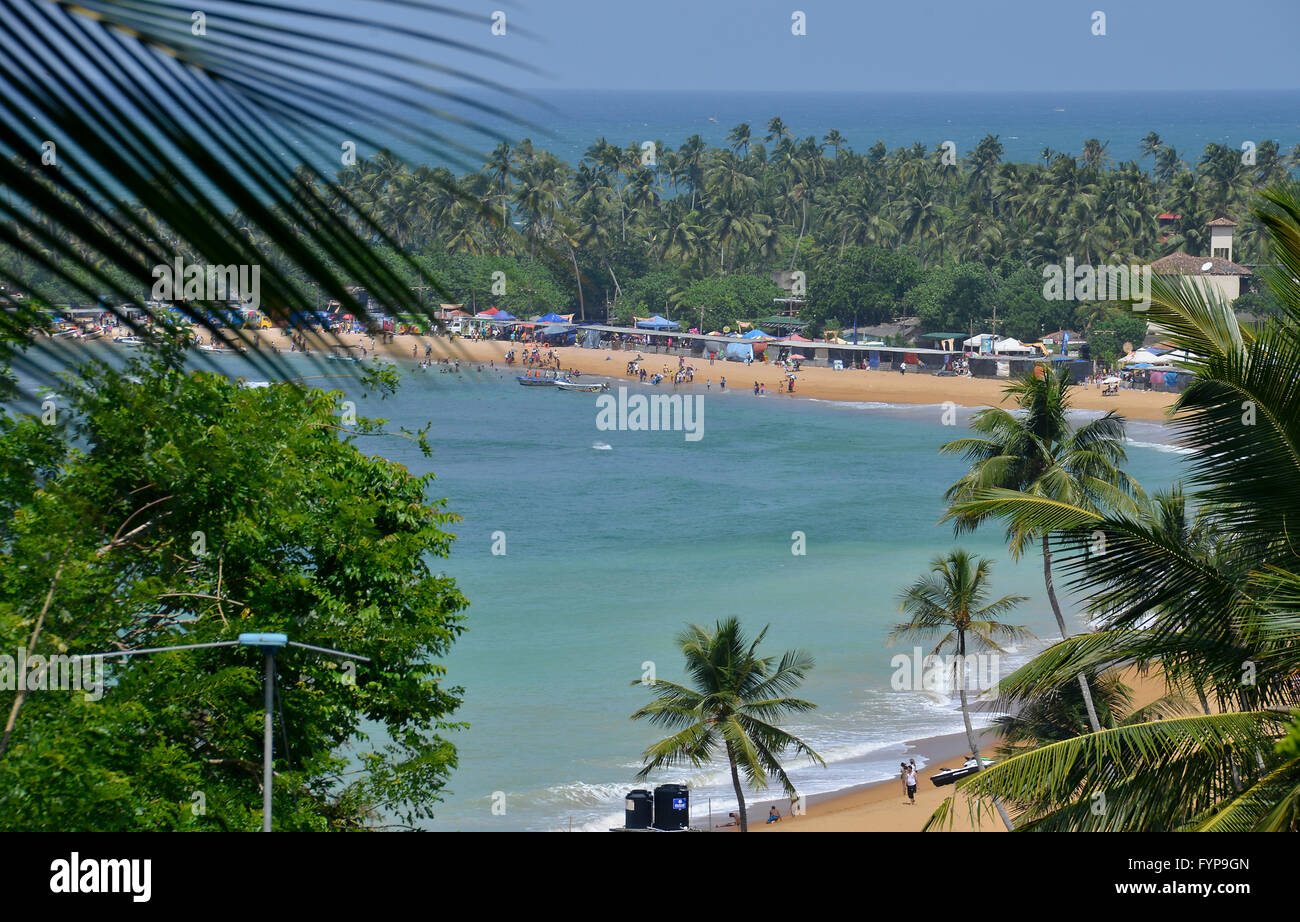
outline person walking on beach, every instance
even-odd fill
[[[720,390],[725,391],[726,387],[726,380],[723,376],[720,381]]]
[[[909,799],[911,805],[915,805],[915,796],[917,784],[917,776],[914,763],[908,766],[908,770],[906,774],[907,792]]]

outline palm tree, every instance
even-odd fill
[[[814,666],[813,657],[801,651],[786,651],[777,662],[774,657],[761,657],[756,653],[767,632],[766,626],[751,643],[745,637],[737,618],[720,620],[713,631],[693,624],[677,637],[694,688],[656,678],[650,685],[655,700],[630,716],[675,731],[672,735],[648,747],[643,754],[644,765],[637,776],[643,778],[658,768],[686,764],[696,767],[709,763],[725,753],[738,803],[741,832],[747,831],[747,814],[741,773],[752,788],[762,790],[774,776],[792,799],[798,794],[779,759],[788,749],[824,766],[824,760],[808,744],[774,724],[784,715],[814,710],[817,705],[787,695],[799,686]]]
[[[1273,265],[1262,273],[1281,310],[1255,325],[1241,324],[1225,299],[1176,278],[1154,280],[1148,319],[1169,331],[1172,344],[1193,354],[1196,377],[1177,400],[1173,421],[1184,445],[1193,450],[1187,483],[1195,503],[1210,510],[1211,545],[1197,538],[1173,494],[1139,516],[1012,490],[991,490],[963,505],[962,514],[1003,518],[1016,531],[1053,533],[1063,568],[1103,622],[1103,631],[1058,642],[1001,684],[1009,696],[1033,697],[1081,668],[1092,673],[1133,662],[1158,662],[1177,679],[1189,679],[1219,706],[1218,712],[1141,722],[1059,741],[1004,761],[961,787],[977,801],[995,796],[1020,805],[1023,828],[1092,830],[1300,830],[1300,688],[1300,556],[1291,537],[1300,519],[1300,389],[1300,204],[1300,188],[1292,184],[1265,191],[1254,214],[1267,230]]]
[[[729,131],[728,138],[732,152],[742,158],[746,156],[751,142],[751,128],[749,123],[741,123]]]
[[[999,642],[1016,642],[1031,638],[1032,634],[1022,627],[1005,624],[999,619],[1027,597],[1011,595],[988,603],[990,560],[969,555],[963,550],[957,549],[933,559],[929,574],[919,578],[901,593],[901,610],[910,616],[909,620],[896,626],[890,633],[891,639],[927,641],[939,637],[930,655],[942,655],[947,648],[954,651],[954,681],[958,689],[968,743],[974,758],[980,760],[979,747],[971,724],[967,694],[967,663],[968,649],[1004,652]],[[1002,815],[1008,830],[1013,826],[1004,811]]]
[[[1101,171],[1112,159],[1108,153],[1109,141],[1103,142],[1096,138],[1086,139],[1083,148],[1081,160],[1083,167]]]
[[[310,284],[360,318],[368,312],[355,296],[358,286],[391,311],[416,314],[423,308],[410,283],[422,271],[412,255],[394,244],[420,236],[430,220],[423,202],[391,198],[409,168],[387,151],[350,165],[338,182],[264,151],[339,148],[338,125],[348,124],[351,153],[379,148],[376,139],[397,129],[413,144],[432,152],[442,149],[444,123],[430,113],[430,87],[444,67],[439,52],[456,11],[431,8],[415,27],[389,24],[349,38],[349,53],[322,35],[354,26],[351,17],[282,5],[232,2],[222,16],[224,25],[196,40],[189,17],[177,17],[175,6],[158,0],[65,7],[25,0],[8,3],[36,40],[23,44],[32,72],[60,75],[39,90],[0,80],[0,107],[41,128],[40,136],[73,139],[76,174],[29,166],[42,163],[39,143],[13,142],[14,159],[0,157],[0,183],[12,196],[6,220],[0,222],[0,245],[26,254],[5,281],[41,304],[108,296],[107,307],[137,332],[155,267],[180,258],[199,263],[259,267],[262,305],[272,315],[301,307]],[[187,118],[179,120],[148,101],[177,97],[177,80],[191,80]],[[249,359],[268,376],[295,377],[272,351],[250,349]],[[231,118],[256,126],[265,146],[229,144]],[[178,302],[178,308],[198,327],[216,335],[203,302]],[[401,61],[389,54],[395,34],[412,57]],[[61,365],[61,356],[28,365],[38,372]],[[373,258],[376,245],[393,248],[394,260]],[[130,93],[110,91],[130,71]],[[390,228],[374,220],[386,208],[396,220]],[[360,87],[383,85],[382,101]],[[313,120],[284,115],[311,108]],[[486,114],[490,105],[470,99],[471,108]],[[58,194],[44,185],[57,176]],[[251,335],[228,329],[229,334],[251,341]],[[112,177],[111,188],[94,177]]]
[[[775,140],[789,139],[793,138],[793,134],[780,117],[773,117],[769,122],[767,126],[767,133],[764,138],[765,141],[771,142]]]
[[[1164,145],[1160,135],[1154,131],[1150,131],[1139,143],[1139,147],[1142,153],[1142,158],[1144,159],[1149,156],[1154,156]]]
[[[972,508],[966,502],[989,490],[1003,488],[1092,508],[1133,509],[1132,497],[1141,489],[1118,467],[1125,459],[1123,418],[1111,412],[1076,429],[1068,421],[1070,383],[1064,371],[1040,370],[1009,384],[1004,391],[1022,411],[1020,416],[1002,408],[988,408],[973,415],[970,426],[980,437],[957,439],[942,446],[941,453],[961,454],[973,464],[970,471],[945,492],[950,507],[943,520],[953,520],[956,533],[972,530],[990,517],[989,510]],[[1054,589],[1049,532],[1013,527],[1007,533],[1008,544],[1016,558],[1037,538],[1043,554],[1045,587],[1062,639],[1070,636]],[[1094,731],[1101,729],[1084,674],[1078,676]]]

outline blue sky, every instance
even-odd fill
[[[1295,0],[1083,0],[903,0],[885,3],[876,0],[533,0],[520,4],[489,1],[453,4],[457,10],[482,13],[482,22],[438,23],[451,36],[537,66],[544,75],[524,74],[493,62],[474,61],[476,71],[522,88],[951,91],[1014,90],[1271,89],[1300,87],[1293,55],[1300,32],[1300,3]],[[488,23],[494,9],[506,12],[506,36],[491,36]],[[806,13],[807,35],[792,35],[792,12]],[[1106,13],[1106,36],[1092,35],[1094,9]],[[321,5],[356,10],[356,0],[325,0]]]

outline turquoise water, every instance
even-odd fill
[[[363,398],[348,377],[313,383],[347,390],[365,415],[389,417],[392,430],[432,423],[433,457],[425,458],[404,438],[365,439],[362,447],[438,477],[430,492],[462,516],[451,558],[441,563],[471,601],[467,631],[447,658],[448,683],[465,687],[465,704],[456,716],[471,727],[453,735],[461,760],[432,829],[604,829],[620,820],[623,793],[638,786],[639,753],[659,736],[654,727],[627,718],[650,697],[638,681],[648,661],[662,678],[684,680],[673,638],[686,625],[737,615],[752,634],[770,623],[766,652],[805,648],[818,662],[800,695],[820,706],[786,725],[825,756],[827,768],[791,763],[798,789],[810,795],[891,777],[906,741],[961,730],[955,699],[943,693],[891,690],[892,657],[911,648],[886,646],[886,633],[898,619],[896,595],[934,556],[956,545],[996,558],[994,593],[1030,596],[1012,618],[1046,640],[1056,636],[1036,556],[1012,563],[994,526],[958,541],[938,523],[942,493],[963,471],[961,460],[938,456],[937,447],[962,433],[970,411],[959,411],[956,427],[942,425],[942,407],[842,404],[713,390],[703,395],[703,438],[689,442],[682,432],[617,432],[597,429],[596,395],[520,387],[501,369],[469,370],[459,376],[410,370],[397,399]],[[1158,423],[1132,423],[1129,471],[1148,487],[1165,486],[1179,475],[1179,455]],[[715,815],[731,810],[730,782],[723,769],[658,773],[649,783],[689,783],[697,818],[711,799]],[[256,373],[239,358],[209,362],[232,375]],[[1004,674],[1041,646],[1038,642],[1004,657]],[[331,370],[296,354],[287,357],[309,375]],[[119,350],[98,345],[69,349],[120,358]],[[793,532],[803,532],[807,554],[792,555]]]
[[[961,461],[938,456],[936,448],[962,431],[940,423],[941,408],[835,404],[710,391],[704,399],[704,438],[688,443],[681,432],[607,432],[596,429],[595,396],[519,387],[499,370],[451,375],[413,371],[397,401],[360,403],[360,409],[412,427],[433,420],[434,456],[426,460],[402,440],[374,448],[418,471],[437,471],[435,489],[463,519],[447,569],[471,601],[469,629],[448,658],[449,682],[464,686],[466,731],[456,735],[461,761],[433,829],[604,829],[621,815],[622,793],[637,786],[638,754],[657,737],[655,728],[627,719],[649,696],[636,682],[649,661],[665,679],[684,679],[672,638],[687,622],[708,623],[734,613],[752,632],[769,623],[768,652],[803,647],[818,663],[802,693],[820,709],[787,725],[821,751],[829,767],[799,767],[793,774],[800,789],[812,794],[891,776],[905,740],[961,730],[960,714],[945,695],[890,690],[891,657],[909,648],[885,646],[885,634],[897,619],[896,593],[954,542],[949,528],[938,526],[942,490],[962,473]],[[1012,564],[995,527],[960,540],[967,549],[996,557],[994,591],[1031,596],[1014,618],[1045,639],[1055,635],[1037,556]],[[1177,458],[1156,424],[1135,424],[1129,468],[1144,484],[1165,485],[1177,476]],[[730,781],[720,769],[658,774],[651,782],[686,781],[700,810],[711,796],[715,812],[727,809]],[[806,535],[806,556],[791,554],[794,531]],[[505,533],[505,556],[491,553],[496,531]],[[492,813],[494,793],[504,797],[505,815]],[[1013,666],[1032,651],[1028,647],[1005,661]]]

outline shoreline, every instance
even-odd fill
[[[950,404],[971,409],[1002,404],[1008,379],[940,377],[924,373],[899,374],[895,372],[803,366],[797,374],[794,394],[777,391],[786,373],[772,364],[757,362],[750,364],[692,357],[686,363],[696,368],[695,385],[710,381],[715,388],[728,377],[728,391],[751,391],[755,381],[764,384],[767,397],[791,400],[803,398],[843,403],[878,403],[941,407]],[[376,355],[402,364],[423,361],[427,345],[432,360],[444,359],[503,367],[506,351],[524,349],[524,344],[493,340],[448,339],[444,336],[398,336],[388,345],[376,340],[372,352],[368,334],[318,334],[308,337],[316,358],[329,353],[331,346],[367,347],[367,359]],[[649,372],[677,367],[678,356],[650,351],[595,349],[566,346],[551,349],[563,368],[616,381],[633,382],[625,373],[626,363],[639,354]],[[1113,410],[1128,419],[1167,422],[1176,394],[1153,391],[1122,390],[1116,397],[1102,397],[1099,389],[1080,386],[1072,390],[1072,409],[1102,412]],[[288,335],[284,330],[259,331],[259,338],[278,347],[288,347]],[[671,392],[674,386],[667,382],[659,386]],[[525,368],[517,363],[510,370]]]
[[[954,790],[952,786],[935,787],[929,777],[941,767],[957,767],[969,750],[964,732],[910,741],[906,745],[916,749],[918,756],[933,756],[919,770],[915,806],[908,804],[899,778],[863,784],[807,798],[808,808],[802,816],[789,815],[789,799],[767,797],[753,801],[754,809],[750,809],[750,832],[919,832],[933,813]],[[1167,693],[1163,672],[1155,665],[1145,675],[1132,666],[1120,671],[1133,693],[1133,709],[1146,706]],[[957,800],[950,814],[950,824],[944,831],[998,832],[1005,829],[996,813],[986,809],[973,823],[965,801]],[[993,751],[1000,741],[993,728],[975,730],[983,758],[996,758]],[[770,824],[765,823],[768,807],[775,803],[783,816],[781,822]],[[710,831],[736,831],[724,828]]]

